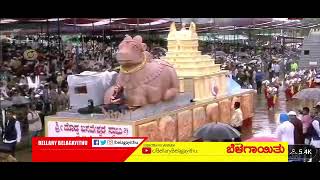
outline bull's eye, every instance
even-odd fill
[[[136,45],[135,45],[132,47],[136,50],[139,50],[139,47]]]

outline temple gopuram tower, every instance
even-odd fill
[[[177,31],[175,24],[176,23],[172,23],[170,27],[170,31],[167,38],[168,44],[168,51],[165,57],[161,58],[174,65],[180,82],[180,92],[191,92],[193,95],[195,101],[208,100],[212,99],[218,95],[222,95],[226,93],[227,89],[227,81],[226,77],[227,71],[220,71],[220,64],[215,64],[213,59],[208,55],[202,55],[198,48],[199,44],[198,43],[199,40],[196,31],[196,26],[192,21],[188,30],[184,25],[180,31]]]

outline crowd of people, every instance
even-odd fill
[[[242,88],[249,89],[256,89],[258,94],[264,93],[264,95],[267,101],[267,110],[274,110],[278,100],[280,87],[283,86],[286,96],[286,101],[291,101],[293,96],[302,90],[302,89],[319,87],[320,83],[320,77],[319,70],[315,68],[299,68],[297,60],[297,52],[293,52],[290,56],[284,56],[283,53],[279,55],[277,51],[276,51],[270,56],[263,52],[257,59],[257,55],[252,52],[248,52],[251,57],[246,62],[242,60],[231,60],[232,58],[227,59],[223,64],[223,68],[231,71],[232,75],[232,78],[240,84]],[[310,145],[318,149],[320,148],[320,101],[311,111],[308,107],[304,107],[297,114],[294,110],[287,113],[280,113],[280,123],[276,130],[276,136],[279,141],[286,142],[290,145]],[[243,121],[242,113],[240,108],[240,104],[238,102],[234,104],[234,111],[231,120],[231,125],[236,129],[241,132]],[[318,163],[320,160],[319,153],[311,160]]]
[[[309,108],[305,107],[297,113],[294,111],[290,111],[287,113],[280,113],[280,123],[276,130],[276,135],[279,141],[284,142],[288,142],[289,145],[310,145],[318,149],[320,148],[320,130],[319,126],[320,116],[320,102],[318,102],[314,108],[315,109],[311,112]],[[318,152],[315,157],[311,160],[315,162],[320,162],[320,157]]]
[[[43,128],[45,116],[54,114],[59,111],[63,111],[69,108],[68,85],[67,76],[85,71],[105,71],[111,69],[114,64],[112,62],[106,54],[111,50],[107,48],[104,52],[99,44],[95,44],[95,49],[92,48],[92,43],[88,42],[80,53],[76,46],[65,47],[64,51],[59,51],[59,47],[47,47],[39,45],[36,47],[32,44],[18,44],[14,43],[3,43],[3,61],[0,62],[0,92],[1,102],[9,101],[14,103],[12,107],[6,108],[6,115],[1,117],[1,124],[0,128],[2,136],[2,142],[13,147],[22,140],[21,136],[30,135],[30,140],[29,144],[31,144],[31,138],[40,134]],[[30,50],[34,50],[37,52],[30,57],[25,54]],[[19,97],[22,102],[18,103],[14,101],[15,97]],[[15,148],[12,148],[12,155],[14,155]],[[5,109],[1,105],[1,110]],[[29,53],[35,53],[30,51]]]

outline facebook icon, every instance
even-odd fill
[[[93,142],[94,145],[99,145],[99,140],[94,140],[94,144]]]

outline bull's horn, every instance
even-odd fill
[[[130,35],[126,34],[124,40],[132,40],[132,37]]]

